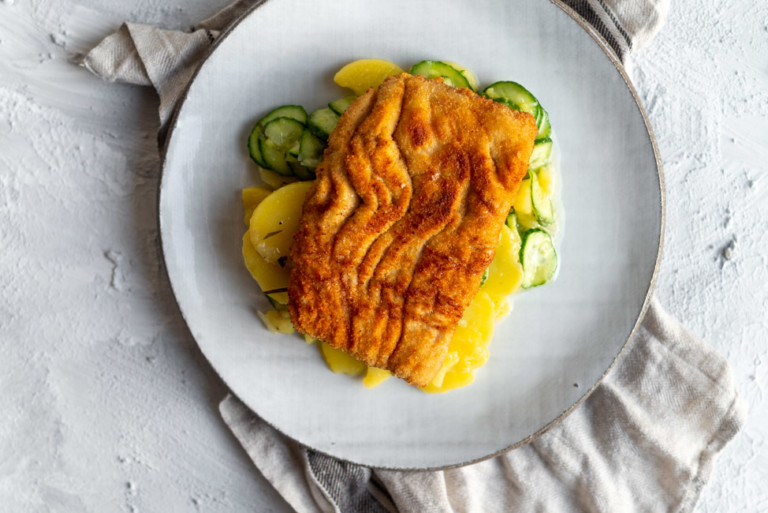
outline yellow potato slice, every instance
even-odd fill
[[[278,303],[283,305],[287,305],[289,300],[287,290],[282,292],[278,292],[267,294],[268,297]]]
[[[352,376],[360,374],[366,370],[366,365],[357,360],[347,353],[341,350],[333,348],[324,342],[320,342],[319,345],[322,355],[328,367],[335,373],[340,373]]]
[[[466,310],[451,340],[444,365],[430,384],[424,390],[431,393],[443,392],[469,384],[474,380],[474,371],[485,364],[489,357],[488,347],[493,335],[495,315],[495,307],[494,303],[488,294],[480,290]]]
[[[511,310],[510,299],[504,299],[500,304],[496,304],[495,313],[495,321],[498,322],[509,314]]]
[[[542,167],[537,170],[537,176],[539,185],[542,191],[547,197],[551,197],[554,191],[554,176],[550,167],[548,165]]]
[[[466,386],[472,383],[475,378],[475,370],[464,372],[452,372],[447,374],[444,380],[440,391],[442,392]]]
[[[513,205],[516,214],[521,215],[533,215],[533,209],[531,197],[531,181],[529,177],[521,182]]]
[[[275,191],[265,198],[256,208],[251,216],[249,232],[252,244],[256,251],[263,259],[272,264],[276,263],[282,267],[286,265],[290,247],[293,241],[293,236],[298,227],[299,222],[305,197],[314,182],[297,182],[286,185]]]
[[[243,239],[242,253],[246,267],[254,279],[263,291],[277,290],[287,288],[289,275],[288,270],[276,263],[267,262],[256,250],[252,245],[250,233],[246,232]]]
[[[525,230],[529,230],[540,227],[537,218],[534,214],[517,214],[517,221],[520,226]]]
[[[241,194],[244,213],[244,221],[247,227],[249,226],[251,215],[260,202],[268,196],[273,191],[262,187],[249,187],[243,189]]]
[[[480,335],[481,339],[489,341],[492,336],[494,328],[494,316],[495,306],[493,301],[487,292],[483,291],[479,291],[473,299],[468,308],[466,309],[462,318],[466,323],[467,328],[477,331]]]
[[[344,66],[334,75],[334,82],[340,86],[351,89],[358,96],[364,94],[368,89],[377,87],[389,76],[401,74],[405,71],[395,64],[391,62],[379,59],[360,59],[352,62]]]
[[[431,393],[443,392],[442,388],[445,381],[446,374],[459,362],[459,356],[457,352],[449,352],[446,357],[442,367],[427,387],[424,387],[424,390]]]
[[[381,369],[372,367],[368,367],[363,381],[364,386],[370,389],[375,387],[379,385],[391,377],[391,373],[385,369]]]
[[[258,312],[257,313],[269,331],[273,333],[287,334],[291,334],[295,332],[289,315],[287,311],[270,310],[266,313]]]
[[[518,232],[505,225],[502,228],[500,240],[497,246],[494,259],[489,267],[488,278],[480,290],[488,295],[494,303],[495,311],[501,311],[503,307],[502,303],[507,300],[508,296],[517,290],[521,286],[523,269],[519,261],[519,256],[521,241]]]

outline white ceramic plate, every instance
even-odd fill
[[[200,348],[232,391],[272,426],[309,447],[354,462],[389,468],[437,468],[478,460],[524,442],[560,419],[592,390],[622,351],[647,303],[657,263],[663,222],[660,176],[653,140],[632,90],[600,45],[556,4],[518,0],[334,1],[269,0],[250,14],[222,39],[193,80],[173,127],[166,154],[160,201],[160,226],[167,269],[179,306]],[[475,72],[483,85],[502,79],[518,80],[534,92],[549,112],[560,142],[567,223],[560,256],[562,264],[556,283],[516,296],[514,312],[497,327],[488,365],[479,372],[475,384],[443,395],[428,395],[395,379],[369,391],[357,380],[328,372],[316,349],[298,338],[268,334],[254,312],[268,306],[242,264],[240,244],[243,231],[240,189],[256,183],[255,168],[247,156],[245,141],[254,121],[274,106],[298,102],[311,111],[346,93],[332,83],[332,76],[345,62],[364,57],[385,58],[406,66],[426,58],[457,61]]]

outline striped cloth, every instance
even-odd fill
[[[669,0],[564,0],[562,1],[591,26],[607,43],[613,50],[619,59],[625,63],[631,52],[641,49],[649,43],[661,27],[667,15]]]
[[[710,473],[715,456],[743,425],[745,412],[724,359],[682,327],[653,300],[641,327],[618,363],[592,395],[565,420],[529,444],[495,458],[458,469],[424,472],[380,471],[354,465],[305,449],[271,428],[233,396],[227,396],[220,404],[221,415],[255,464],[295,510],[300,513],[465,512],[624,512],[691,511]],[[103,79],[153,86],[160,93],[160,143],[181,93],[220,32],[262,0],[239,0],[185,33],[127,23],[83,57],[80,63]],[[649,43],[664,22],[670,0],[552,0],[585,22],[585,28],[602,37],[626,68],[631,54]]]

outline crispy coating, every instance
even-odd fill
[[[292,268],[288,290],[290,315],[297,330],[328,342],[333,347],[345,350],[368,365],[387,369],[415,386],[426,386],[440,369],[454,329],[479,288],[482,275],[493,258],[500,231],[527,167],[536,133],[535,119],[529,114],[514,111],[467,90],[447,86],[440,80],[402,74],[361,96],[346,110],[330,139],[314,185],[307,198],[291,252]]]

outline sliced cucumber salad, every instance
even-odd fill
[[[328,138],[337,125],[341,115],[357,97],[347,96],[330,103],[325,107],[308,114],[301,105],[284,105],[272,110],[258,121],[253,128],[248,139],[248,148],[250,156],[259,166],[284,177],[296,178],[300,180],[313,180],[315,176],[315,169],[321,162]]]
[[[523,269],[522,288],[530,288],[545,284],[555,276],[558,264],[558,257],[552,237],[558,229],[556,208],[553,201],[552,176],[555,164],[552,160],[552,140],[548,138],[536,140],[527,175],[521,183],[520,190],[506,222],[509,227],[518,231],[522,239],[519,260]]]
[[[296,105],[285,105],[272,110],[255,124],[248,138],[248,148],[250,156],[260,167],[274,172],[284,177],[293,177],[303,180],[312,180],[316,177],[314,171],[321,160],[326,145],[325,141],[339,119],[339,115],[329,108],[318,110],[309,115],[303,107]]]
[[[515,203],[520,212],[513,206],[507,219],[507,225],[521,234],[522,240],[519,259],[523,269],[522,288],[530,288],[545,284],[555,276],[558,264],[557,254],[550,231],[555,230],[556,213],[552,199],[551,183],[545,188],[542,184],[542,175],[547,174],[547,179],[551,182],[553,163],[552,159],[553,143],[551,138],[552,130],[548,113],[533,94],[519,83],[510,81],[501,81],[492,84],[483,90],[483,95],[512,109],[529,113],[534,116],[537,126],[537,134],[530,160],[528,173],[521,185],[521,190]]]
[[[466,88],[515,110],[530,113],[536,120],[537,134],[527,173],[506,222],[508,226],[518,232],[522,241],[520,249],[519,260],[523,270],[522,288],[536,287],[548,282],[555,276],[558,264],[557,254],[552,239],[557,227],[557,212],[554,206],[552,185],[554,165],[552,160],[553,148],[552,129],[548,113],[535,96],[521,84],[511,81],[498,81],[480,90],[475,75],[469,70],[451,62],[434,60],[424,60],[413,65],[408,72],[414,75],[421,75],[427,78],[441,78],[449,86]],[[255,124],[248,139],[248,147],[251,158],[260,166],[289,180],[314,180],[316,167],[321,163],[328,139],[345,111],[357,98],[354,94],[330,102],[327,106],[309,113],[300,105],[284,105],[271,110]]]

